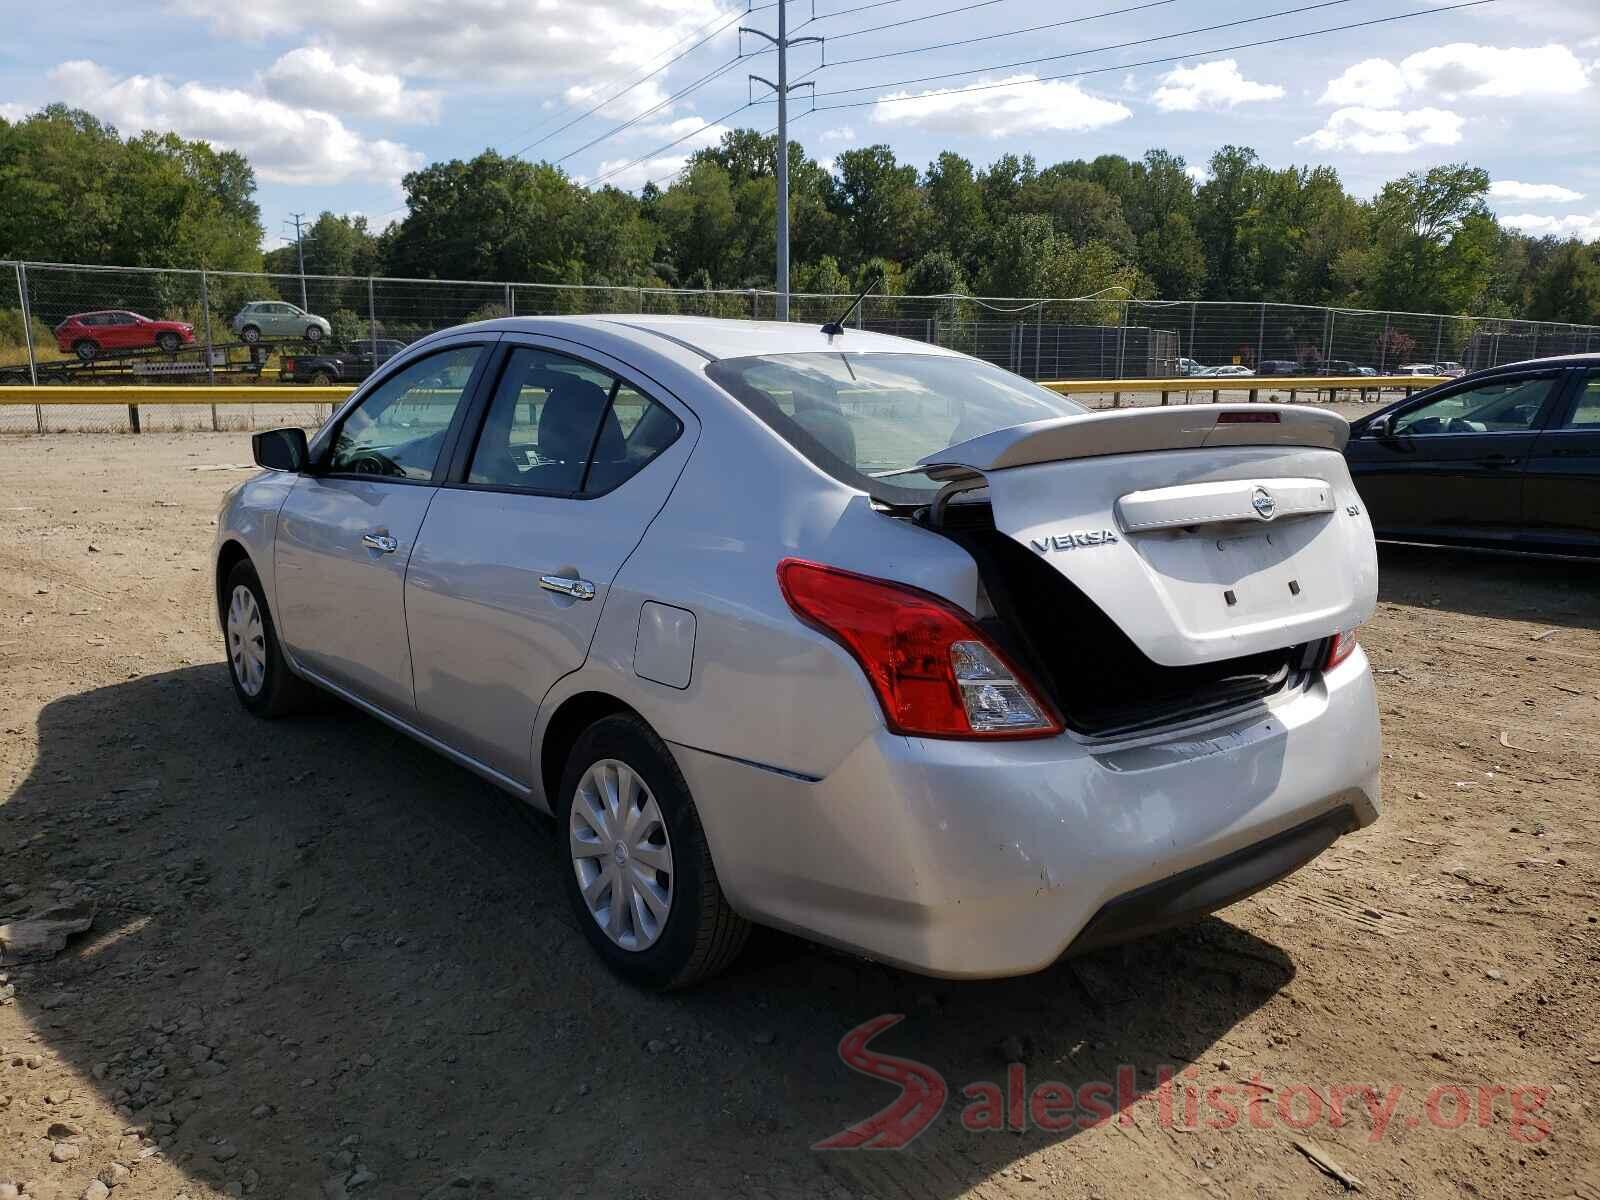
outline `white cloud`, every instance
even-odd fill
[[[1281,86],[1254,82],[1243,77],[1232,58],[1201,63],[1193,67],[1179,66],[1163,75],[1152,98],[1158,108],[1167,112],[1219,111],[1233,108],[1240,104],[1281,98],[1285,93]]]
[[[1330,81],[1320,99],[1323,103],[1371,108],[1398,107],[1407,96],[1420,93],[1450,101],[1464,97],[1496,99],[1576,94],[1590,85],[1590,70],[1565,46],[1556,44],[1526,48],[1486,46],[1472,43],[1452,43],[1416,52],[1397,62],[1375,57],[1354,64]]]
[[[13,123],[23,120],[35,110],[32,106],[20,103],[8,102],[0,104],[0,118]]]
[[[1586,215],[1576,214],[1557,217],[1532,214],[1515,214],[1498,217],[1501,223],[1534,236],[1552,235],[1563,238],[1575,237],[1586,242],[1600,241],[1600,210]]]
[[[717,146],[724,135],[730,131],[729,127],[715,123],[707,125],[701,117],[687,116],[682,118],[660,123],[635,126],[629,133],[653,141],[673,143],[673,148],[685,152]]]
[[[665,103],[669,94],[658,79],[650,79],[620,95],[616,94],[629,81],[572,85],[565,90],[564,97],[568,105],[587,109],[603,98],[607,101],[597,109],[600,115],[614,119],[623,120],[641,116],[659,108],[662,113],[670,113],[676,105]]]
[[[1557,44],[1526,48],[1503,48],[1467,43],[1454,43],[1414,53],[1401,61],[1401,69],[1412,90],[1433,92],[1450,101],[1459,96],[1504,98],[1574,94],[1589,86],[1588,70],[1568,47]]]
[[[1372,58],[1352,64],[1340,75],[1329,82],[1320,99],[1320,103],[1375,108],[1388,108],[1398,105],[1405,96],[1407,85],[1399,67],[1386,59]]]
[[[1210,172],[1203,166],[1190,164],[1185,166],[1184,172],[1196,186],[1202,185],[1211,178]]]
[[[1034,82],[1037,76],[1025,74],[998,80],[979,80],[974,86],[996,84],[983,91],[926,91],[914,94],[902,90],[879,97],[870,117],[877,124],[908,126],[945,134],[997,137],[1044,131],[1080,132],[1112,125],[1132,117],[1131,110],[1119,102],[1106,100],[1083,90],[1075,81]]]
[[[93,61],[77,60],[61,63],[48,76],[63,101],[92,111],[128,133],[148,129],[170,130],[245,153],[263,180],[294,184],[325,184],[357,179],[397,183],[400,176],[422,164],[422,156],[404,145],[383,139],[365,139],[329,113],[290,105],[239,89],[214,87],[194,82],[176,84],[161,76],[133,75],[119,78]]]
[[[284,103],[360,117],[374,117],[407,122],[432,123],[439,118],[440,97],[437,91],[408,89],[398,73],[367,69],[360,61],[341,61],[323,47],[307,46],[289,51],[277,59],[265,72],[261,80],[267,93]]]
[[[613,79],[660,60],[681,39],[735,9],[721,0],[453,0],[446,4],[435,0],[250,0],[246,4],[219,5],[213,0],[166,0],[170,13],[203,21],[226,38],[305,37],[346,52],[359,51],[368,62],[413,77],[460,79],[525,87],[532,81]],[[730,27],[725,36],[730,45],[735,34]]]
[[[1556,184],[1534,184],[1508,180],[1498,180],[1490,183],[1489,194],[1492,198],[1530,202],[1570,203],[1585,199],[1583,193]]]
[[[655,182],[664,189],[671,181],[671,177],[686,167],[690,156],[686,154],[656,157],[618,171],[631,161],[626,158],[602,161],[596,170],[595,182],[583,179],[578,182],[598,186],[611,186],[627,191],[639,190],[647,182]],[[609,174],[616,169],[616,175]]]
[[[845,126],[837,128],[831,128],[825,131],[818,137],[822,143],[835,142],[853,143],[856,139],[856,134],[852,127]]]
[[[1305,144],[1322,151],[1347,150],[1365,154],[1404,154],[1420,147],[1453,145],[1461,141],[1462,117],[1452,112],[1431,107],[1410,111],[1346,106],[1333,112],[1323,128],[1297,140],[1297,144]]]

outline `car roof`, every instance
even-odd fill
[[[562,317],[501,318],[485,323],[486,327],[505,332],[519,331],[532,333],[576,326],[607,332],[653,349],[664,349],[663,342],[688,350],[709,361],[752,356],[812,352],[895,352],[960,357],[958,352],[924,342],[847,327],[844,334],[832,337],[822,333],[818,323],[765,321],[654,314],[621,314]]]

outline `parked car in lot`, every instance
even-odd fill
[[[1433,364],[1434,373],[1438,375],[1453,378],[1458,378],[1463,376],[1467,373],[1465,368],[1460,363],[1452,361],[1443,361]]]
[[[1223,365],[1204,367],[1198,374],[1203,377],[1238,377],[1253,376],[1256,372],[1248,367],[1237,364],[1223,364]]]
[[[104,353],[155,348],[171,353],[194,341],[194,327],[186,322],[153,319],[129,310],[103,310],[70,315],[53,330],[60,351],[74,353],[82,361],[90,361]]]
[[[1393,368],[1390,373],[1399,376],[1430,376],[1439,374],[1434,364],[1410,363]]]
[[[326,386],[365,379],[376,367],[403,350],[406,343],[396,339],[377,339],[352,345],[343,350],[325,354],[284,354],[280,361],[280,379],[299,384]]]
[[[567,898],[590,945],[622,976],[652,987],[682,986],[726,966],[754,923],[770,924],[918,971],[961,978],[1015,974],[1211,911],[1276,880],[1378,815],[1380,747],[1374,685],[1354,633],[1376,604],[1373,536],[1341,456],[1347,424],[1322,409],[1247,404],[1091,411],[987,363],[935,346],[851,329],[657,316],[499,319],[433,334],[388,361],[310,440],[298,427],[255,437],[259,474],[229,492],[216,522],[216,599],[237,699],[260,717],[289,712],[313,687],[332,691],[556,818]]]
[[[1255,373],[1261,376],[1295,376],[1301,373],[1299,363],[1292,360],[1263,360],[1256,365]]]
[[[1194,375],[1202,370],[1201,364],[1191,358],[1179,357],[1176,361],[1177,376],[1184,377]]]
[[[263,300],[249,302],[232,318],[231,326],[235,334],[246,343],[255,344],[264,337],[295,338],[314,344],[331,335],[331,326],[327,319],[308,312],[288,302]]]
[[[1600,358],[1600,354],[1543,359],[1500,366],[1439,385],[1354,422],[1345,454],[1378,536],[1388,540],[1546,554],[1600,557]]]

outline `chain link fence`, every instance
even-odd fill
[[[773,320],[777,295],[760,289],[711,291],[555,284],[286,275],[47,264],[0,261],[0,384],[141,385],[293,385],[357,382],[399,345],[464,322],[506,316],[644,313]],[[1191,376],[1216,366],[1268,375],[1335,376],[1448,373],[1548,355],[1600,350],[1600,327],[1504,319],[1357,310],[1269,303],[869,295],[850,324],[961,350],[1033,379],[1146,379]],[[246,407],[199,405],[150,406],[142,428],[217,429],[320,420],[324,405]],[[0,432],[127,429],[131,416],[110,406],[0,405]],[[853,296],[796,294],[790,298],[790,321],[820,324],[839,316]],[[1195,392],[1208,395],[1214,382],[1195,380]]]

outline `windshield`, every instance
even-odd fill
[[[834,477],[889,503],[924,503],[940,484],[920,473],[900,474],[928,455],[991,431],[1033,421],[1085,413],[1081,406],[1023,378],[979,360],[930,354],[812,352],[719,360],[707,365],[707,374],[804,455]]]

